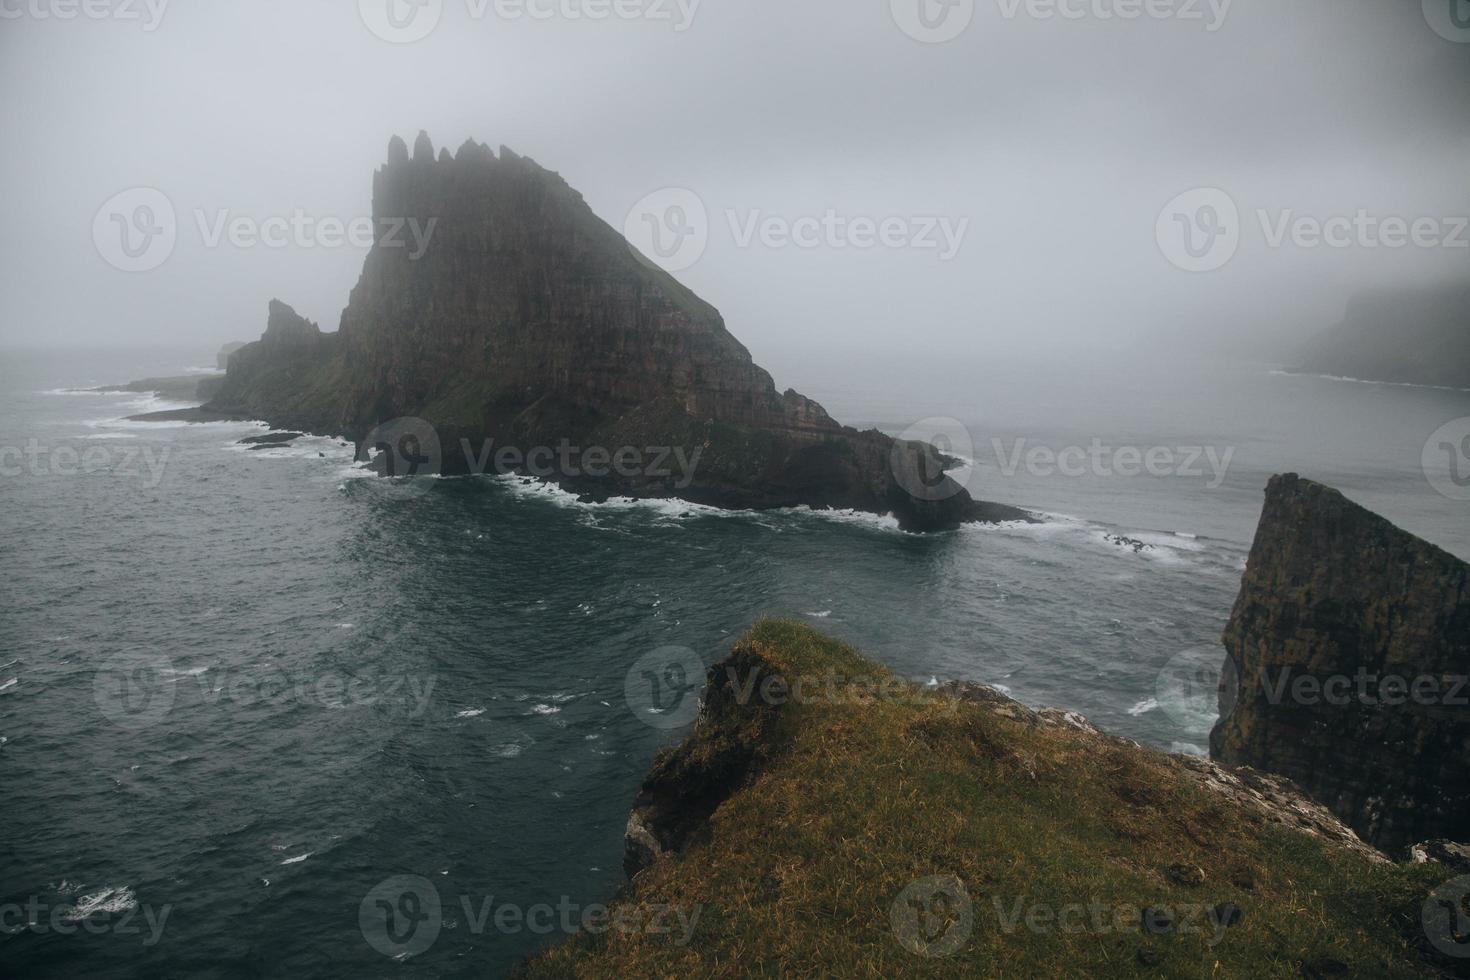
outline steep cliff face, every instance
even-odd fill
[[[1272,479],[1242,588],[1223,639],[1239,684],[1211,738],[1212,755],[1223,763],[1250,766],[1290,777],[1329,807],[1366,840],[1390,851],[1433,837],[1463,840],[1470,836],[1470,604],[1467,565],[1321,485],[1286,474]]]
[[[1353,297],[1342,324],[1314,339],[1302,350],[1292,371],[1391,382],[1470,388],[1470,286],[1464,285],[1383,291]]]
[[[841,427],[816,403],[791,390],[781,394],[712,307],[635,252],[560,176],[502,147],[499,153],[472,141],[437,158],[427,136],[421,133],[412,151],[396,136],[373,182],[373,213],[378,235],[335,335],[323,335],[281,304],[273,304],[266,337],[236,353],[212,412],[249,414],[283,426],[344,434],[360,440],[380,423],[405,416],[431,423],[443,448],[442,470],[463,473],[475,465],[460,446],[481,447],[488,438],[503,446],[678,447],[701,454],[692,480],[680,488],[661,475],[580,476],[564,481],[589,494],[676,495],[721,506],[770,507],[804,504],[896,513],[906,527],[921,530],[950,527],[969,519],[1025,519],[1014,509],[978,505],[943,473],[947,461],[929,446]]]

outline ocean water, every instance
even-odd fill
[[[1470,556],[1469,505],[1435,491],[1423,468],[1425,441],[1443,424],[1470,416],[1470,393],[1281,376],[1264,365],[1194,365],[1138,374],[1121,365],[938,365],[905,391],[892,370],[810,367],[800,386],[845,421],[903,432],[921,421],[968,459],[975,494],[1044,511],[1046,522],[917,537],[871,515],[718,512],[671,502],[581,506],[562,493],[488,477],[403,483],[366,478],[351,465],[351,449],[326,438],[254,453],[236,445],[261,425],[144,425],[120,417],[165,405],[145,396],[79,394],[70,389],[174,373],[212,360],[198,350],[95,354],[9,353],[0,363],[4,578],[0,637],[0,973],[33,976],[500,975],[537,946],[565,937],[566,916],[608,900],[621,884],[622,834],[631,800],[657,749],[678,739],[694,662],[712,664],[755,618],[793,616],[850,641],[899,673],[923,681],[962,678],[1000,685],[1025,702],[1075,709],[1106,729],[1168,750],[1202,752],[1213,716],[1211,676],[1270,473],[1292,470],[1325,481],[1462,557]],[[1173,451],[1176,474],[1060,473],[1011,461],[1033,449],[1088,448],[1097,439],[1108,462],[1119,447]],[[372,922],[378,900],[424,930],[399,949]]]

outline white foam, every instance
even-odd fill
[[[558,713],[563,709],[559,707],[542,703],[538,703],[531,708],[531,713],[539,715],[550,715]]]
[[[495,748],[494,753],[498,756],[505,758],[513,758],[519,756],[523,750],[523,746],[519,743],[506,743]]]
[[[18,678],[13,678],[0,684],[0,691],[4,691],[18,684]]]
[[[1171,743],[1170,754],[1176,754],[1189,755],[1204,758],[1208,758],[1208,750],[1202,746],[1192,743],[1176,741]]]
[[[1129,715],[1136,717],[1155,710],[1159,707],[1159,702],[1154,698],[1149,698],[1137,703],[1127,711]]]
[[[830,617],[832,613],[831,609],[821,611],[810,611],[803,614],[813,618],[824,619]]]
[[[285,859],[279,863],[283,866],[297,864],[303,862],[315,852],[305,852],[305,853]]]
[[[1460,387],[1404,382],[1384,381],[1326,374],[1294,372],[1279,369],[1268,372],[1272,375],[1299,378],[1313,378],[1338,382],[1399,387],[1417,388],[1433,390],[1464,391],[1470,391],[1470,389]]]
[[[120,432],[100,432],[81,436],[77,438],[84,440],[105,440],[128,439],[135,439],[139,437],[134,433]]]
[[[114,913],[130,911],[137,907],[136,899],[131,889],[127,887],[109,887],[79,899],[74,906],[63,914],[63,920],[69,922],[79,922],[96,913]]]
[[[160,671],[163,675],[176,677],[181,676],[196,677],[201,675],[211,669],[207,666],[181,670],[170,668],[164,668]]]
[[[0,664],[0,670],[7,669],[20,663],[22,661],[18,658],[10,661],[4,664]]]
[[[478,717],[486,713],[486,708],[478,708],[461,711],[455,714],[454,718],[471,718]]]

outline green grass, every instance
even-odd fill
[[[903,698],[785,705],[762,731],[755,773],[719,806],[680,859],[656,865],[627,887],[613,906],[700,908],[700,917],[687,946],[674,935],[615,930],[552,947],[522,966],[525,977],[702,976],[1288,977],[1325,975],[1389,977],[1435,975],[1420,959],[1419,909],[1430,889],[1453,874],[1445,869],[1379,864],[1281,825],[1262,822],[1201,787],[1167,756],[1074,730],[1033,725],[905,686]],[[947,956],[921,956],[899,942],[889,913],[910,884],[933,875],[959,879],[970,900],[970,936]],[[766,620],[744,637],[738,650],[786,676],[887,676],[852,650],[797,623]],[[1204,918],[1195,930],[1145,935],[1135,908],[1213,908],[1223,902],[1239,906],[1242,918],[1219,938]],[[695,768],[741,719],[728,706],[659,763]],[[1077,907],[1064,930],[1053,924],[1027,928],[1026,909]],[[957,935],[944,929],[965,919],[962,909],[936,909],[927,922],[931,939]],[[1179,884],[1168,872],[1176,864],[1203,870],[1203,883]]]

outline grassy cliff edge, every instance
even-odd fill
[[[797,622],[759,622],[709,674],[700,718],[683,742],[659,755],[635,805],[627,839],[631,880],[612,904],[608,923],[536,955],[520,968],[524,977],[687,976],[1425,976],[1451,967],[1435,960],[1420,920],[1425,898],[1455,872],[1439,865],[1394,865],[1283,780],[1159,752],[1104,734],[1070,712],[1032,711],[987,688],[960,684],[929,691],[897,678],[848,647]]]

